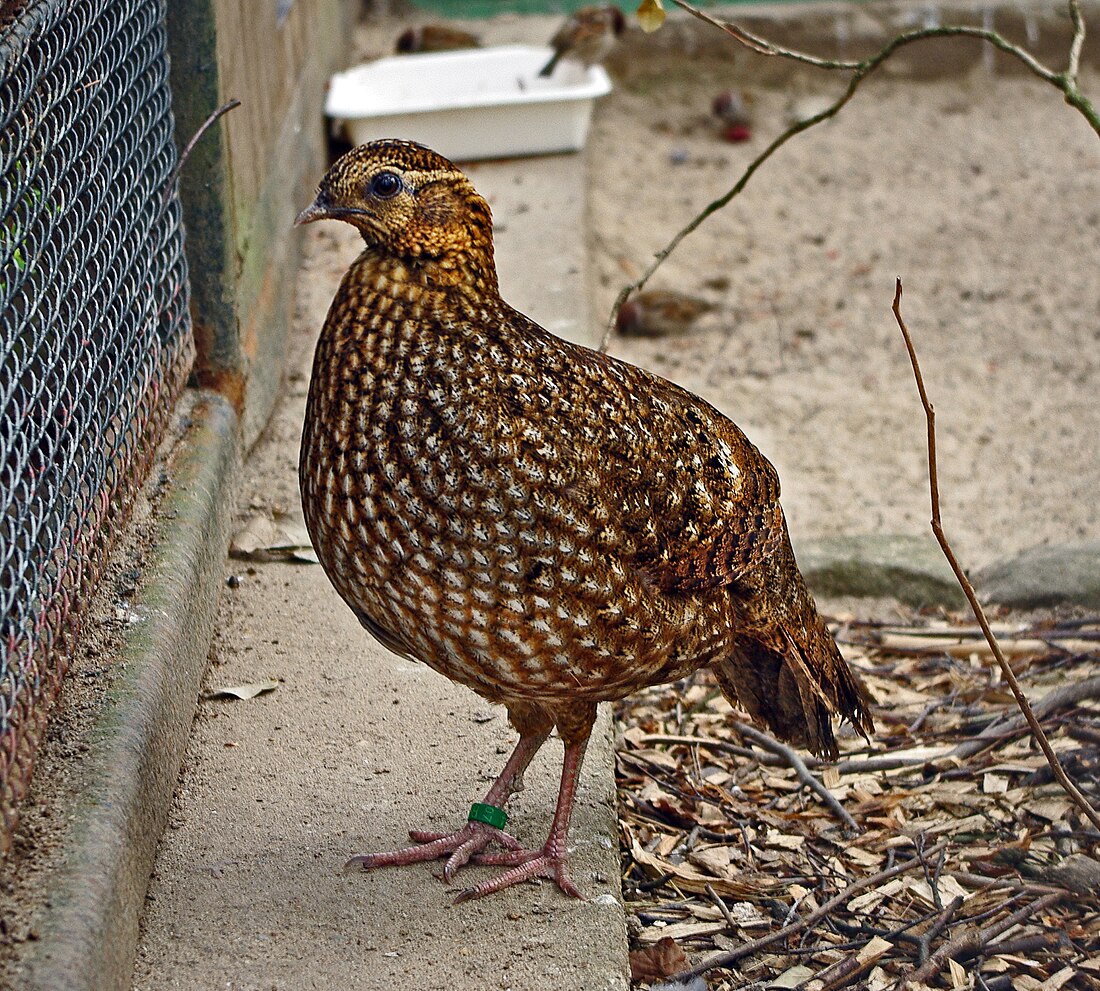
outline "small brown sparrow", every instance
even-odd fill
[[[568,17],[549,42],[555,53],[537,75],[543,77],[550,76],[563,57],[577,60],[586,66],[601,62],[609,54],[618,38],[626,28],[626,21],[622,12],[614,5],[582,7]]]
[[[402,54],[448,51],[481,47],[480,38],[472,33],[448,25],[428,23],[424,25],[408,28],[398,38],[395,45],[395,53]]]
[[[623,304],[619,311],[616,322],[617,329],[623,335],[645,337],[679,336],[689,332],[697,319],[714,308],[713,304],[706,300],[676,291],[658,289],[645,291],[634,295]]]

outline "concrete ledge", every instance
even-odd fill
[[[194,404],[186,434],[168,457],[169,489],[159,502],[159,529],[144,581],[133,608],[141,617],[128,634],[125,650],[115,663],[124,668],[90,737],[91,747],[85,769],[91,785],[72,814],[71,840],[64,865],[52,881],[48,910],[37,951],[28,962],[21,987],[26,991],[108,991],[130,987],[138,925],[148,880],[191,727],[199,684],[205,670],[221,579],[238,448],[236,416],[225,398],[206,392]]]

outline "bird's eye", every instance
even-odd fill
[[[371,180],[369,186],[369,192],[376,197],[382,199],[389,199],[396,195],[402,188],[401,178],[393,172],[383,171],[374,176]]]

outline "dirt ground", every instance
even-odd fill
[[[738,422],[779,468],[790,529],[797,539],[849,534],[926,532],[929,515],[924,420],[901,337],[891,313],[895,277],[904,280],[904,308],[937,417],[944,524],[965,565],[976,568],[1038,544],[1077,542],[1100,533],[1100,266],[1100,141],[1052,88],[1032,79],[993,77],[980,69],[963,78],[927,82],[871,77],[838,117],[794,138],[760,169],[740,196],[686,239],[649,284],[694,293],[716,305],[679,339],[615,339],[613,353],[652,368],[705,397]],[[744,63],[694,62],[688,67],[620,67],[615,93],[599,105],[590,147],[592,231],[598,314],[607,314],[617,292],[700,209],[731,187],[751,160],[784,128],[793,103],[837,94],[837,78],[800,72],[784,89],[744,87],[753,117],[752,140],[734,145],[721,140],[709,107],[714,94],[744,81]]]

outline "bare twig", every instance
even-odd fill
[[[982,928],[969,928],[958,936],[944,944],[923,964],[901,980],[896,987],[898,991],[913,984],[926,982],[939,973],[949,958],[959,962],[974,956],[983,951],[991,941],[1003,933],[1062,900],[1066,892],[1051,892],[1031,902],[1005,917]]]
[[[828,916],[831,912],[859,892],[880,885],[885,881],[919,866],[922,858],[916,856],[894,866],[862,879],[854,881],[814,911],[767,935],[743,944],[735,949],[710,957],[689,970],[672,976],[670,982],[678,980],[684,983],[690,978],[700,975],[714,968],[731,966],[738,961],[787,938],[809,928]],[[937,854],[948,845],[946,839],[923,852],[925,857]]]
[[[235,98],[228,101],[210,114],[189,140],[180,155],[176,164],[168,178],[162,196],[162,202],[167,203],[175,186],[176,181],[183,167],[197,143],[209,128],[213,124],[223,115],[241,105],[241,101]]]
[[[954,867],[950,873],[959,883],[990,890],[1007,889],[1014,891],[1028,893],[1046,893],[1058,890],[1064,891],[1071,890],[1065,885],[1060,885],[1053,883],[1037,883],[1033,881],[1023,880],[1008,875],[1001,877],[989,877]]]
[[[666,734],[645,734],[638,739],[640,743],[656,743],[693,746],[753,759],[766,766],[783,766],[786,761],[773,753],[757,754],[748,748],[710,737]],[[935,760],[966,759],[1018,732],[1028,726],[1025,716],[1019,713],[1010,718],[993,722],[972,739],[964,740]],[[1100,698],[1100,676],[1094,676],[1052,690],[1033,704],[1032,709],[1037,718],[1044,718],[1050,713],[1085,700]],[[852,758],[837,762],[833,765],[839,774],[874,773],[927,765],[930,759],[927,755],[914,757],[888,753],[864,758]],[[811,769],[823,766],[826,762],[814,757],[801,758],[805,766]]]
[[[988,623],[987,617],[965,572],[959,563],[946,537],[941,521],[936,450],[935,411],[928,398],[913,342],[901,313],[902,283],[900,277],[896,282],[896,289],[892,308],[908,352],[920,398],[926,416],[928,467],[931,504],[931,528],[980,626],[1016,701],[1036,741],[1039,745],[1058,782],[1093,824],[1100,828],[1100,816],[1085,796],[1066,774]]]
[[[931,944],[945,929],[964,902],[963,896],[957,896],[945,906],[941,910],[926,930],[918,935],[918,943],[919,963],[923,965],[929,959],[931,951]]]
[[[710,883],[705,885],[705,890],[708,896],[722,914],[727,924],[730,933],[736,933],[737,927],[737,923],[725,902],[721,898]]]
[[[615,299],[599,348],[606,352],[614,330],[619,310],[633,292],[640,291],[684,239],[740,193],[760,166],[794,136],[836,115],[850,100],[862,82],[902,47],[931,38],[968,37],[987,42],[1018,60],[1033,74],[1061,91],[1066,102],[1080,113],[1100,137],[1100,112],[1079,89],[1077,80],[1086,24],[1080,10],[1080,0],[1068,0],[1073,32],[1066,71],[1057,72],[1042,63],[1024,48],[1010,41],[991,29],[966,25],[941,25],[904,32],[890,40],[876,53],[862,60],[831,60],[788,49],[758,37],[745,29],[715,18],[683,0],[672,0],[675,4],[692,15],[726,33],[750,49],[765,56],[785,58],[826,70],[837,70],[851,74],[848,86],[839,98],[823,110],[788,127],[751,161],[732,188],[706,206],[660,250],[640,277],[622,287]]]
[[[795,772],[800,781],[812,790],[845,825],[853,833],[861,832],[860,827],[839,801],[829,790],[811,771],[803,759],[796,751],[767,734],[743,723],[731,720],[729,726],[744,737],[783,759]]]
[[[1007,939],[987,946],[982,950],[981,955],[986,958],[1000,955],[1012,954],[1029,956],[1041,951],[1049,951],[1069,946],[1069,939],[1065,932],[1059,931],[1044,931]]]
[[[811,789],[845,825],[850,831],[859,832],[860,827],[826,786],[813,774],[807,761],[791,748],[779,742],[769,735],[736,720],[728,720],[729,727],[768,752],[768,756],[763,756],[748,748],[711,738],[681,735],[649,734],[642,737],[640,742],[651,743],[680,744],[690,746],[701,746],[705,748],[752,759],[763,765],[779,767],[787,766],[793,769],[801,782]],[[808,759],[816,767],[827,763],[815,758]]]

